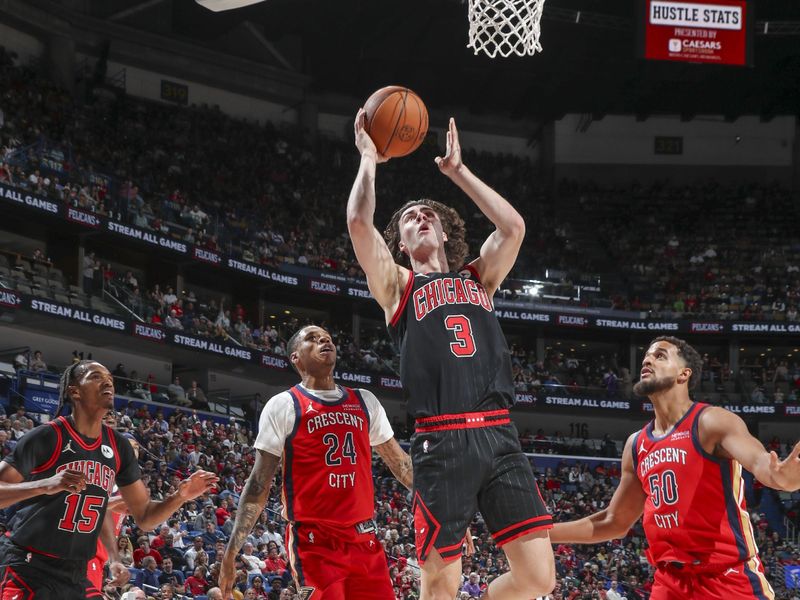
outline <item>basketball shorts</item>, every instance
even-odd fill
[[[362,533],[354,526],[343,528],[316,523],[312,524],[289,523],[286,532],[286,545],[291,569],[301,600],[393,600],[395,597],[389,576],[387,561],[383,547],[377,539],[373,523],[369,522],[371,531]]]
[[[552,528],[553,523],[540,494],[530,463],[521,450],[516,429],[506,409],[486,412],[436,416],[417,420],[410,451],[414,472],[414,510],[416,549],[420,563],[424,562],[432,549],[436,549],[444,561],[459,559],[467,526],[479,510],[498,547],[529,533]]]
[[[101,590],[103,589],[104,578],[105,574],[104,571],[106,560],[99,558],[97,556],[89,560],[87,567],[87,577],[90,582],[96,589]]]
[[[667,566],[656,569],[650,600],[774,600],[775,595],[765,576],[762,564],[757,556],[746,562],[733,565],[721,571],[705,572],[693,572]]]
[[[69,600],[104,599],[100,590],[86,578],[86,561],[61,560],[30,552],[4,539],[0,544],[0,600]]]

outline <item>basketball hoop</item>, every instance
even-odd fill
[[[469,41],[467,46],[473,49],[475,54],[483,52],[492,58],[498,56],[507,57],[513,54],[520,56],[531,56],[543,50],[539,40],[541,31],[540,24],[545,0],[469,0]]]

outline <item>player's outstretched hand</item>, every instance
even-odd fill
[[[451,176],[455,174],[460,170],[462,164],[461,150],[455,120],[451,116],[449,123],[446,139],[446,152],[444,157],[437,157],[434,159],[441,172],[447,176]]]
[[[366,112],[364,108],[360,108],[356,116],[354,124],[355,144],[361,156],[370,155],[375,158],[376,163],[384,163],[390,159],[379,153],[372,139],[366,131]]]
[[[109,568],[111,578],[108,582],[108,585],[115,587],[121,587],[128,583],[130,576],[130,571],[121,563],[116,561],[110,563]]]
[[[222,592],[222,596],[223,600],[229,600],[233,598],[232,591],[236,576],[235,563],[235,558],[225,555],[221,563],[220,571],[218,581],[219,586]]]
[[[770,452],[770,470],[774,480],[784,491],[795,491],[800,489],[800,441],[793,448],[791,454],[782,462],[774,451]]]
[[[44,494],[49,495],[53,495],[65,491],[69,493],[79,493],[86,488],[86,481],[83,473],[79,471],[66,469],[53,476],[42,481]]]
[[[189,478],[182,481],[179,485],[177,492],[184,501],[188,501],[193,500],[203,494],[212,490],[215,486],[219,479],[215,474],[202,470],[197,470]]]

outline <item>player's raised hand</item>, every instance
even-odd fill
[[[233,556],[228,556],[226,552],[221,563],[218,581],[219,586],[222,592],[222,596],[223,600],[229,600],[233,598],[232,591],[236,578],[235,559]]]
[[[115,587],[121,587],[128,583],[130,576],[129,570],[121,563],[116,561],[110,563],[109,568],[111,578],[108,582],[108,585]]]
[[[65,491],[69,493],[79,493],[86,488],[86,483],[84,474],[79,471],[66,469],[53,476],[42,481],[43,487],[43,493],[47,495],[53,495]]]
[[[388,158],[379,153],[372,139],[366,131],[366,112],[364,108],[360,108],[356,116],[354,124],[355,144],[361,155],[374,156],[376,163],[383,163],[388,161]]]
[[[197,470],[190,477],[180,482],[177,492],[184,501],[190,501],[213,489],[219,479],[215,474],[202,470]]]
[[[786,459],[781,462],[774,450],[770,453],[770,471],[775,482],[785,491],[795,491],[800,489],[800,441],[793,447],[792,451]]]
[[[451,176],[459,171],[462,165],[461,150],[455,120],[451,116],[449,123],[446,139],[446,151],[444,157],[436,156],[435,161],[441,172],[446,175]]]

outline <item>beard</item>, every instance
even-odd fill
[[[651,376],[650,378],[638,381],[633,387],[633,392],[640,397],[649,396],[655,393],[669,389],[674,383],[673,379],[669,377],[658,378]]]

